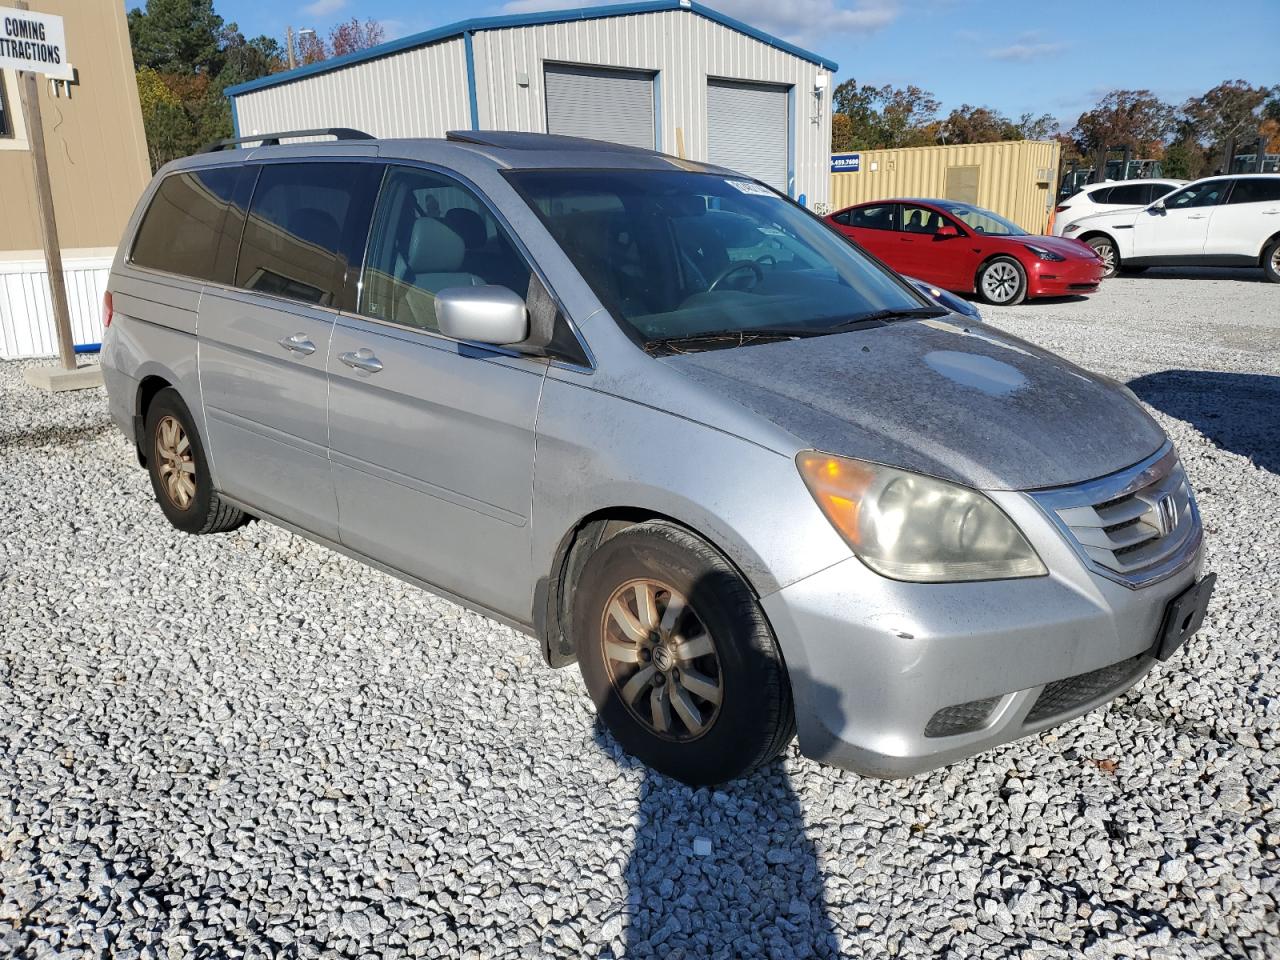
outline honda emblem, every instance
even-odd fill
[[[1172,494],[1167,494],[1160,497],[1156,504],[1156,524],[1162,537],[1167,536],[1174,531],[1178,522],[1178,514],[1177,505]]]

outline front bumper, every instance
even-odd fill
[[[763,604],[782,645],[792,683],[801,752],[807,756],[876,777],[901,777],[920,773],[1035,732],[1091,710],[1140,680],[1155,662],[1152,653],[1168,602],[1198,578],[1202,559],[1198,540],[1185,566],[1161,581],[1136,590],[1085,569],[1072,546],[1047,523],[1039,508],[1021,493],[991,495],[1027,534],[1051,573],[1047,576],[1017,580],[946,584],[903,583],[879,577],[852,557],[763,599]],[[958,733],[937,735],[938,712],[977,701],[986,712],[974,727]]]
[[[1037,261],[1028,273],[1028,297],[1068,296],[1095,292],[1103,278],[1104,270],[1101,260],[1077,260],[1070,259],[1059,262]]]

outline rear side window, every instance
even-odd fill
[[[1146,205],[1150,193],[1149,184],[1130,184],[1122,186],[1118,186],[1111,189],[1110,194],[1106,202],[1113,205]]]
[[[230,282],[231,260],[227,256],[219,257],[220,242],[228,209],[232,204],[242,167],[220,167],[173,174],[165,178],[158,187],[138,229],[130,259],[136,265],[202,280]]]
[[[384,166],[372,163],[312,162],[269,164],[262,166],[245,225],[235,281],[239,287],[335,309],[354,309],[355,288],[375,196]]]
[[[1113,188],[1108,187],[1088,192],[1087,196],[1094,204],[1105,204],[1109,203]]]
[[[894,217],[895,205],[890,204],[858,208],[850,211],[850,217],[849,224],[854,227],[869,229],[891,230],[895,229]]]
[[[1237,180],[1227,201],[1229,205],[1238,204],[1280,201],[1280,178],[1260,177],[1256,178],[1242,178]]]

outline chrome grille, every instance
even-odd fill
[[[1192,559],[1201,539],[1200,522],[1193,495],[1185,473],[1171,444],[1166,443],[1155,455],[1127,470],[1073,487],[1041,491],[1031,495],[1053,519],[1093,569],[1129,586],[1138,586],[1172,574]]]

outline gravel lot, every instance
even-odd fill
[[[189,538],[167,527],[125,440],[109,425],[100,391],[50,397],[25,388],[18,363],[0,369],[0,956],[231,957],[248,956],[611,957],[1277,957],[1280,950],[1280,441],[1280,289],[1240,274],[1151,274],[1108,282],[1096,297],[988,312],[992,322],[1133,385],[1176,439],[1197,489],[1220,586],[1205,626],[1189,648],[1113,705],[1054,731],[908,782],[877,782],[790,756],[764,773],[719,791],[693,791],[632,764],[596,726],[576,670],[548,670],[530,639],[261,523],[219,537]]]

